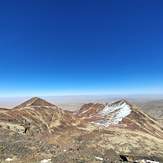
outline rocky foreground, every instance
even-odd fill
[[[62,109],[39,98],[33,98],[10,110],[8,109],[0,109],[0,162],[27,163],[47,162],[56,163],[97,163],[104,162],[109,163],[113,162],[117,163],[124,162],[148,162],[146,161],[155,163],[159,162],[163,162],[163,129],[160,123],[156,120],[150,117],[134,105],[124,100],[121,100],[106,104],[86,104],[78,111],[74,113],[62,110]]]

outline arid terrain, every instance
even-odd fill
[[[163,137],[162,116],[162,103],[155,103],[142,102],[123,100],[118,100],[105,102],[105,100],[101,99],[95,102],[92,99],[91,103],[71,103],[67,109],[59,107],[42,99],[35,97],[11,109],[0,108],[0,161],[4,163],[9,161],[15,163],[37,163],[41,162],[62,163],[90,163],[101,162],[109,163],[113,162],[117,163],[122,162],[142,162],[146,160],[151,160],[147,162],[163,162]],[[156,111],[154,109],[156,105],[161,107],[156,107]],[[66,107],[66,103],[62,104]]]

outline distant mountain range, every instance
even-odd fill
[[[21,162],[25,156],[26,162],[40,162],[40,160],[46,157],[50,157],[52,162],[59,162],[63,159],[62,161],[74,162],[75,159],[77,163],[81,161],[89,162],[104,161],[109,162],[109,159],[115,162],[121,162],[124,160],[131,161],[140,160],[144,158],[159,161],[163,161],[163,127],[158,121],[152,118],[141,110],[141,109],[125,100],[119,100],[107,103],[91,103],[83,105],[78,111],[74,112],[66,111],[40,98],[35,97],[11,109],[0,108],[0,113],[0,157],[1,161],[5,161],[5,156],[12,156],[14,162]],[[14,143],[19,143],[20,148],[23,147],[24,151],[21,150],[14,145],[10,145]],[[33,156],[36,151],[40,151],[38,155]],[[44,141],[41,144],[40,141]]]

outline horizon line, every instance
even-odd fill
[[[125,96],[123,95],[128,96],[163,96],[163,93],[116,93],[114,94],[75,94],[77,95],[73,94],[69,94],[57,95],[29,95],[25,96],[27,95],[10,96],[0,96],[0,98],[25,98],[30,97],[28,98],[33,97],[79,97],[84,96],[82,97],[95,96]]]

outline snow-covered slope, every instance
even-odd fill
[[[97,125],[105,126],[106,127],[112,124],[117,124],[122,121],[122,119],[129,115],[131,111],[130,106],[123,100],[117,103],[118,102],[111,102],[104,107],[104,109],[99,112],[99,114],[101,117],[105,117],[105,119],[103,120],[99,120],[95,122],[91,122]]]
[[[117,100],[119,101],[114,101],[109,103],[103,104],[87,104],[82,107],[76,114],[78,117],[83,119],[89,122],[99,126],[104,126],[106,127],[113,124],[117,124],[122,121],[122,119],[129,115],[131,112],[131,108],[129,104],[124,100]]]
[[[105,127],[112,126],[129,129],[130,130],[135,131],[135,130],[151,134],[152,135],[159,137],[159,138],[163,136],[162,135],[161,129],[162,130],[161,124],[160,124],[154,119],[149,116],[145,113],[139,108],[125,100],[120,100],[116,101],[104,104],[85,104],[75,115],[79,118],[96,126],[100,127]]]

